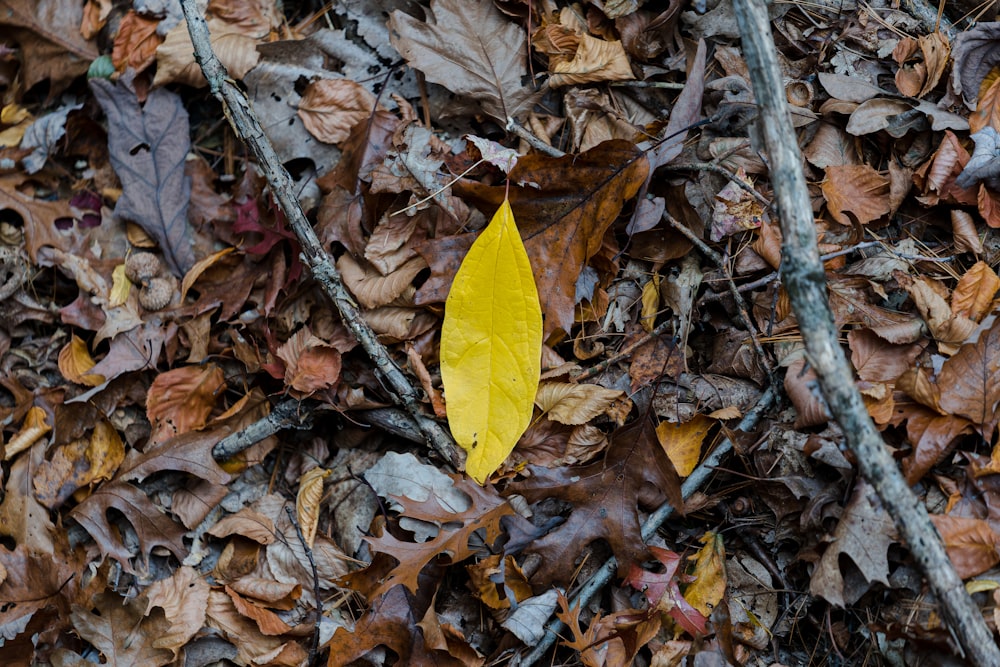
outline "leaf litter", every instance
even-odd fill
[[[11,664],[210,664],[502,664],[544,642],[551,618],[566,625],[544,660],[589,665],[919,664],[911,643],[941,657],[951,650],[909,556],[828,416],[778,273],[780,239],[735,20],[727,3],[351,1],[314,11],[307,2],[207,2],[213,47],[250,97],[325,248],[393,364],[407,372],[427,417],[453,426],[480,413],[487,394],[448,382],[466,358],[483,293],[497,289],[489,336],[495,350],[530,328],[534,346],[476,374],[521,372],[516,403],[520,413],[486,410],[485,426],[511,432],[487,460],[455,472],[428,451],[346,326],[304,269],[300,244],[204,84],[180,13],[141,3],[0,0],[0,295],[0,414],[5,442],[0,525],[0,633]],[[988,618],[996,618],[1000,540],[997,276],[1000,203],[995,166],[999,131],[996,23],[984,21],[961,33],[924,25],[907,11],[792,4],[771,11],[788,100],[804,155],[835,320],[867,408],[931,516],[955,565]],[[523,241],[523,257],[465,279],[497,217]],[[784,391],[751,433],[736,427],[774,381]],[[610,555],[618,561],[609,581],[587,605],[572,602]],[[643,521],[667,503],[676,513],[644,541]],[[212,457],[217,445],[244,436],[250,445],[224,461]],[[736,452],[705,476],[704,458],[724,443]]]

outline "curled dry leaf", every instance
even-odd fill
[[[979,232],[976,228],[976,222],[968,212],[960,209],[951,209],[951,231],[955,238],[955,252],[970,252],[976,256],[983,255],[983,241],[979,236]]]
[[[624,396],[624,391],[606,389],[598,385],[590,384],[576,384],[556,382],[546,382],[539,385],[534,402],[549,419],[561,423],[571,425],[581,425],[610,410],[614,401]]]
[[[33,479],[36,497],[43,504],[50,509],[60,506],[80,489],[112,478],[124,459],[125,455],[124,445],[117,431],[107,420],[101,419],[95,424],[90,436],[77,439],[58,447],[50,459],[43,461]]]
[[[390,304],[403,294],[411,285],[415,276],[428,267],[422,257],[413,257],[388,275],[382,275],[370,265],[362,265],[348,252],[337,259],[336,264],[345,284],[365,308],[373,309]]]
[[[131,68],[137,72],[141,72],[151,65],[156,56],[156,51],[163,40],[157,33],[158,19],[147,18],[138,14],[134,10],[130,10],[122,19],[114,43],[111,58],[116,70],[120,74]]]
[[[70,342],[66,344],[60,352],[58,360],[58,365],[61,373],[68,380],[75,383],[93,387],[104,383],[105,379],[102,375],[87,374],[95,365],[85,342],[77,336],[73,335]]]
[[[976,110],[969,118],[970,133],[974,134],[987,127],[992,127],[1000,130],[1000,76],[991,73],[983,82],[978,99]]]
[[[978,261],[960,278],[952,293],[951,304],[951,311],[955,317],[964,317],[974,322],[980,322],[987,314],[993,310],[994,298],[1000,288],[1000,279],[990,265],[982,261]]]
[[[554,88],[603,81],[618,81],[631,80],[635,78],[621,41],[605,41],[586,34],[581,34],[573,60],[554,63],[548,84]]]
[[[320,515],[324,481],[330,475],[332,471],[319,467],[315,467],[303,474],[299,482],[299,489],[296,499],[296,515],[306,543],[311,549],[314,543]]]
[[[353,81],[346,79],[321,79],[308,84],[299,103],[297,112],[307,130],[315,137],[324,143],[339,144],[348,138],[353,127],[371,116],[375,110],[377,102],[375,96],[364,87]]]
[[[948,555],[960,578],[965,579],[981,574],[1000,563],[1000,537],[987,520],[946,515],[932,515],[931,519],[940,534]]]
[[[52,426],[47,423],[48,416],[44,409],[38,406],[32,406],[27,412],[20,430],[4,446],[4,460],[9,460],[21,452],[29,448],[43,436],[52,430]]]
[[[160,374],[153,382],[147,395],[147,414],[153,426],[150,442],[159,443],[177,435],[202,428],[215,406],[219,395],[226,385],[223,371],[213,363],[202,366],[189,366],[177,368]]]
[[[214,52],[225,67],[230,76],[240,80],[258,64],[261,56],[256,47],[262,37],[266,35],[270,27],[266,24],[248,32],[214,15],[207,18],[211,44]],[[155,87],[173,83],[180,83],[194,87],[204,87],[207,83],[194,57],[194,50],[186,24],[182,21],[167,33],[166,38],[156,51],[157,70],[154,79]]]

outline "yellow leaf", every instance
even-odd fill
[[[447,299],[441,338],[441,370],[450,428],[456,440],[468,453],[467,473],[480,484],[501,465],[529,424],[539,379],[542,338],[542,321],[538,295],[528,257],[517,229],[509,202],[505,200],[489,224],[472,246],[457,273]]]
[[[684,478],[692,473],[700,458],[702,441],[714,421],[703,415],[697,415],[691,420],[681,424],[669,422],[661,422],[656,429],[657,438],[679,475]]]
[[[127,278],[125,268],[125,263],[115,266],[112,275],[112,286],[109,297],[109,307],[117,307],[125,304],[128,298],[132,284]]]
[[[724,596],[726,585],[725,562],[725,550],[722,536],[712,532],[708,532],[699,540],[705,545],[694,557],[696,561],[693,574],[697,579],[684,591],[684,598],[704,615],[709,616]]]
[[[300,479],[300,486],[296,500],[296,513],[306,544],[312,549],[315,540],[324,488],[324,480],[331,474],[331,470],[317,467],[311,469],[302,475]]]
[[[660,289],[660,278],[659,274],[654,274],[653,279],[646,283],[642,289],[641,300],[641,312],[640,323],[645,331],[651,332],[654,327],[659,305]]]
[[[105,380],[104,376],[97,374],[87,374],[96,365],[88,350],[85,342],[77,336],[73,335],[70,342],[61,350],[58,359],[58,364],[60,371],[67,380],[75,383],[93,387],[102,384]]]
[[[20,431],[6,444],[4,451],[4,460],[9,460],[22,451],[26,450],[45,434],[53,429],[47,422],[47,414],[41,407],[33,406],[28,410]]]

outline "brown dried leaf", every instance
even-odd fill
[[[867,165],[828,166],[822,189],[828,205],[828,210],[835,220],[845,226],[852,226],[852,216],[859,223],[863,225],[873,221],[888,213],[890,209],[889,194],[889,179],[883,176]]]
[[[994,297],[1000,288],[1000,278],[988,264],[982,261],[977,261],[959,280],[952,294],[951,305],[952,313],[957,317],[965,317],[974,322],[980,322],[992,309]]]
[[[156,50],[164,39],[157,34],[157,28],[160,23],[159,19],[153,19],[142,16],[131,10],[122,18],[114,42],[111,58],[116,70],[120,74],[131,68],[137,72],[141,72],[151,65],[156,56]]]
[[[557,62],[552,68],[549,85],[554,88],[571,85],[591,83],[602,81],[616,81],[631,80],[635,78],[621,41],[607,41],[596,38],[588,34],[581,34],[574,56],[570,61]]]
[[[291,627],[279,618],[277,614],[246,599],[228,586],[224,586],[225,591],[232,601],[237,612],[253,621],[262,634],[270,636],[281,635],[291,631]]]
[[[525,31],[509,20],[491,3],[466,3],[459,0],[433,0],[427,12],[427,20],[422,22],[401,11],[393,11],[389,19],[390,38],[393,46],[411,66],[422,71],[428,80],[443,86],[455,93],[474,99],[486,113],[506,127],[509,118],[516,118],[530,110],[536,96],[531,87],[523,85],[522,78],[528,75]]]
[[[956,253],[969,252],[979,256],[984,252],[983,243],[980,237],[974,220],[968,212],[954,208],[951,212],[952,227]]]
[[[946,515],[932,515],[931,519],[940,534],[950,559],[960,578],[967,579],[982,573],[1000,563],[1000,537],[986,520]]]
[[[918,407],[907,412],[907,437],[914,451],[902,460],[902,467],[908,484],[912,485],[918,482],[937,464],[945,460],[955,447],[960,436],[972,432],[972,424],[964,418],[948,415],[941,415],[927,408]]]
[[[871,583],[878,582],[888,586],[888,549],[895,540],[895,529],[893,521],[882,507],[878,505],[874,493],[866,483],[858,482],[833,535],[833,539],[818,563],[810,581],[810,593],[824,597],[830,603],[839,607],[856,602],[869,588]],[[842,557],[848,557],[857,568],[860,577],[845,578],[840,563]]]
[[[285,363],[284,379],[287,385],[296,391],[308,394],[332,387],[339,381],[342,363],[340,351],[313,334],[308,327],[303,327],[293,335],[275,351],[275,355]]]
[[[154,648],[170,649],[176,658],[178,651],[188,643],[204,626],[206,618],[206,610],[210,587],[204,578],[191,566],[181,566],[168,577],[154,582],[145,592],[147,603],[145,615],[149,615],[154,607],[162,608],[169,626],[163,633],[152,640]]]
[[[101,419],[95,424],[90,437],[77,439],[58,447],[49,459],[42,462],[33,478],[35,493],[41,503],[52,509],[62,504],[78,490],[105,480],[111,479],[125,457],[124,445],[118,433],[107,420]]]
[[[450,556],[452,564],[459,562],[475,554],[469,546],[469,539],[477,530],[483,530],[486,545],[492,545],[502,532],[499,519],[515,511],[492,487],[481,487],[466,476],[452,475],[455,488],[469,497],[472,503],[463,511],[445,507],[435,495],[421,502],[400,495],[394,499],[403,506],[401,514],[409,518],[440,524],[440,530],[435,537],[419,543],[401,541],[386,531],[381,537],[366,538],[373,550],[390,555],[400,562],[372,593],[371,597],[378,596],[401,584],[414,593],[418,588],[418,578],[425,565],[442,553]]]
[[[348,138],[353,127],[370,117],[376,107],[376,97],[360,84],[346,79],[321,79],[308,84],[298,105],[297,113],[308,131],[320,141],[331,144],[339,144]]]
[[[158,444],[178,435],[203,428],[226,384],[222,370],[213,363],[202,366],[188,366],[178,368],[159,374],[150,386],[147,398],[147,416],[154,427],[149,442]]]
[[[155,646],[155,640],[170,631],[170,625],[163,613],[155,610],[146,616],[147,602],[144,595],[127,600],[114,593],[106,592],[97,596],[92,605],[86,607],[74,605],[70,618],[77,633],[101,653],[109,665],[140,665],[155,667],[168,664],[173,661],[173,651]]]
[[[596,539],[607,539],[618,560],[619,571],[623,576],[632,564],[645,560],[648,555],[640,530],[638,512],[640,506],[656,506],[668,498],[675,508],[683,508],[678,475],[657,442],[653,425],[644,419],[616,432],[604,460],[586,465],[551,469],[529,466],[531,477],[511,485],[509,491],[523,495],[532,502],[553,496],[572,504],[573,510],[566,522],[530,544],[527,550],[542,555],[542,564],[535,578],[539,584],[568,580],[579,551]]]
[[[206,20],[209,29],[211,47],[229,74],[237,80],[241,79],[258,64],[261,56],[256,47],[260,40],[268,34],[269,24],[263,21],[255,28],[242,28],[211,14]],[[182,21],[167,33],[166,38],[156,51],[157,70],[154,79],[154,86],[161,86],[172,83],[179,83],[195,87],[208,85],[194,57],[194,51],[186,23]]]
[[[889,343],[869,330],[863,329],[855,329],[848,332],[847,337],[851,353],[851,361],[860,379],[870,382],[893,382],[904,372],[911,367],[925,346],[922,342],[903,346]]]
[[[404,293],[411,285],[415,277],[428,266],[421,257],[414,257],[388,275],[383,275],[366,264],[359,263],[349,252],[338,258],[336,264],[345,284],[365,308],[373,309],[390,304]]]
[[[945,414],[956,415],[969,419],[986,440],[992,442],[1000,414],[1000,357],[995,352],[1000,346],[1000,317],[989,323],[989,319],[983,322],[990,327],[978,333],[975,339],[961,346],[957,352],[943,364],[936,383],[942,389],[938,405]]]

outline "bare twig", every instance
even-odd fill
[[[449,433],[437,422],[424,414],[416,390],[393,360],[363,318],[359,308],[342,282],[339,273],[321,244],[295,196],[292,181],[263,130],[246,96],[228,76],[225,69],[213,52],[205,19],[198,11],[196,0],[182,0],[182,5],[197,60],[213,94],[222,101],[225,113],[235,131],[252,151],[269,184],[272,194],[300,243],[305,261],[319,285],[338,310],[342,318],[374,363],[376,371],[390,394],[414,419],[428,443],[452,465],[461,469],[462,459]]]
[[[314,405],[291,399],[287,399],[274,406],[268,415],[241,430],[221,440],[213,447],[212,454],[216,461],[225,461],[245,450],[264,439],[282,430],[290,428],[306,429],[311,427]]]
[[[732,441],[727,437],[707,456],[684,482],[682,486],[682,496],[686,500],[704,485],[733,447]],[[611,581],[617,571],[617,560],[612,556],[588,579],[570,601],[570,607],[584,606]],[[546,625],[544,638],[532,648],[530,653],[521,657],[516,657],[511,662],[512,667],[528,667],[534,664],[550,650],[565,625],[557,619],[553,619]],[[772,385],[761,396],[754,407],[746,414],[737,427],[741,431],[748,432],[754,428],[763,414],[772,407],[777,397],[777,391]],[[676,509],[669,503],[665,503],[648,516],[641,528],[641,534],[644,541],[649,540]]]
[[[840,345],[828,300],[823,266],[819,256],[814,221],[802,165],[802,158],[786,104],[777,54],[764,0],[733,0],[755,96],[760,108],[760,125],[770,163],[770,173],[780,217],[783,240],[783,278],[803,335],[810,363],[815,370],[829,408],[843,430],[847,443],[857,458],[860,472],[876,491],[937,598],[943,616],[971,664],[981,667],[1000,665],[1000,652],[977,606],[958,577],[922,502],[912,493],[869,416]]]
[[[770,358],[763,348],[759,340],[757,328],[750,317],[748,308],[734,281],[728,265],[724,258],[716,251],[709,246],[696,234],[671,216],[668,212],[664,211],[662,217],[670,226],[683,235],[693,244],[722,271],[736,306],[738,317],[750,336],[755,351],[769,376],[773,375],[774,368]]]
[[[506,130],[514,134],[527,142],[530,146],[547,155],[558,158],[563,157],[565,153],[543,141],[517,122],[514,118],[509,118]]]
[[[724,177],[748,193],[764,206],[771,207],[771,202],[750,185],[741,179],[733,172],[721,165],[713,162],[707,162],[705,163],[673,163],[666,165],[667,170],[686,171],[706,171],[714,173]]]
[[[320,629],[322,618],[322,600],[317,566],[312,549],[306,541],[295,513],[290,506],[286,505],[285,509],[292,526],[304,551],[310,566],[313,580],[313,592],[315,599],[315,623],[309,655],[309,665],[315,665],[318,656]]]

